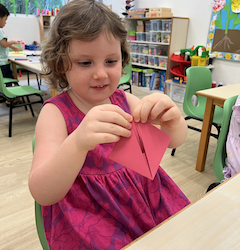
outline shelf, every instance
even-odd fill
[[[150,68],[152,68],[162,70],[168,70],[164,67],[155,66],[144,64],[136,63],[132,62],[132,65],[145,67]]]
[[[145,17],[131,18],[126,17],[122,19],[127,20],[144,20],[159,19],[172,19],[176,18],[187,19],[187,20],[190,18],[182,17]]]
[[[155,42],[142,41],[132,40],[128,40],[128,42],[132,43],[136,43],[149,44],[160,45],[164,45],[169,46],[170,44],[169,43]]]

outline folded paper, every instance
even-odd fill
[[[165,152],[170,142],[171,138],[163,132],[155,127],[149,123],[136,123],[133,121],[131,130],[132,134],[130,138],[123,137],[116,143],[111,153],[109,158],[118,163],[148,178],[153,180],[155,176],[160,163]]]

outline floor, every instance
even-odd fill
[[[34,106],[35,117],[32,117],[31,113],[23,108],[16,108],[13,113],[13,134],[11,138],[8,137],[8,109],[4,103],[0,103],[0,201],[0,250],[38,250],[42,249],[40,245],[35,226],[34,207],[34,202],[28,189],[28,177],[31,165],[32,155],[31,141],[34,135],[34,130],[37,118],[41,108],[40,103]],[[201,173],[195,170],[196,159],[199,145],[200,133],[189,130],[187,138],[183,145],[178,148],[173,158],[171,155],[171,150],[168,148],[161,163],[163,168],[177,184],[190,200],[192,202],[204,195],[209,184],[216,181],[212,168],[213,158],[216,146],[216,139],[212,138],[210,140],[205,171]],[[152,92],[149,90],[133,86],[133,94],[140,98]],[[43,82],[42,88],[45,100],[49,98],[49,91]],[[37,87],[36,79],[34,75],[31,76],[31,86]],[[24,74],[20,80],[21,85],[27,84],[26,77]],[[201,123],[193,121],[188,122],[192,125],[198,125],[201,129]],[[182,104],[177,104],[182,113]]]

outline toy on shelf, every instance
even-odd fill
[[[187,55],[186,54],[187,52],[190,53],[191,65],[192,66],[206,66],[207,62],[209,59],[209,53],[204,46],[197,46],[194,50],[194,46],[193,45],[191,49],[185,49],[181,50],[181,54]]]
[[[122,13],[123,15],[127,17],[128,15],[128,11],[133,7],[135,6],[131,4],[134,0],[126,0],[125,3],[126,3],[125,8],[125,12]]]
[[[191,62],[192,61],[187,61],[185,57],[185,54],[177,54],[173,53],[171,56],[171,60],[175,62],[179,63],[179,64],[170,68],[170,72],[174,75],[178,77],[183,78],[185,77],[185,72],[186,68],[190,66]],[[182,78],[181,82],[179,79],[179,83],[184,83],[184,81]]]

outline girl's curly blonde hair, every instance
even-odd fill
[[[105,5],[94,0],[72,0],[60,9],[52,24],[45,44],[41,56],[41,61],[43,65],[43,76],[50,88],[61,91],[70,87],[65,76],[65,72],[72,66],[68,56],[69,42],[73,39],[78,39],[84,41],[91,41],[98,37],[103,32],[112,34],[115,38],[120,39],[122,56],[122,63],[123,69],[129,61],[130,57],[127,39],[127,32],[124,23],[118,15],[112,11]],[[64,68],[64,61],[69,61],[69,68],[67,69]]]

